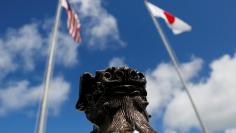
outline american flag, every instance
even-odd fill
[[[77,43],[81,42],[80,29],[80,21],[78,16],[71,7],[67,0],[61,0],[61,4],[64,9],[66,10],[68,18],[67,16],[67,25],[70,36],[71,35],[75,42],[79,42]]]

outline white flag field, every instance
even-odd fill
[[[156,17],[164,19],[169,28],[170,28],[175,35],[180,34],[187,31],[191,31],[192,27],[190,25],[178,18],[164,10],[156,6],[149,2],[147,2],[147,6],[154,17]]]

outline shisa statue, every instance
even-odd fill
[[[77,102],[76,107],[79,111],[84,111],[88,120],[94,124],[94,130],[90,133],[132,133],[136,131],[140,133],[158,133],[149,125],[149,119],[150,115],[147,113],[146,109],[148,102],[146,98],[147,94],[146,89],[146,80],[144,74],[133,69],[126,67],[112,67],[105,70],[99,71],[96,72],[95,76],[89,73],[84,73],[80,78],[80,87],[79,98]]]

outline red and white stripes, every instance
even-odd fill
[[[77,43],[81,42],[80,29],[80,21],[78,16],[72,9],[69,4],[67,0],[61,0],[61,3],[62,7],[66,10],[68,18],[67,19],[67,25],[70,36],[71,35],[75,42],[79,42]]]

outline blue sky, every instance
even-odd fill
[[[49,114],[47,128],[47,133],[73,133],[77,132],[84,133],[91,131],[92,126],[86,119],[83,113],[75,111],[75,104],[78,97],[79,79],[81,74],[88,71],[93,73],[97,70],[103,69],[109,66],[120,66],[127,65],[145,73],[147,80],[148,99],[150,103],[148,110],[152,115],[151,123],[154,128],[161,133],[200,133],[199,127],[191,107],[185,94],[182,90],[164,47],[142,0],[119,1],[97,0],[69,0],[73,7],[80,16],[82,40],[81,45],[76,45],[66,31],[66,13],[62,12],[60,31],[58,39],[53,78],[49,97]],[[219,0],[212,1],[208,0],[191,1],[187,0],[176,1],[170,0],[163,1],[151,0],[152,3],[174,14],[188,23],[193,27],[192,31],[175,36],[161,19],[161,24],[179,59],[184,76],[201,114],[209,130],[214,133],[236,133],[236,106],[234,98],[236,94],[236,78],[236,48],[235,43],[236,25],[235,7],[236,1],[232,0],[225,1]],[[40,95],[47,58],[48,46],[52,29],[57,2],[56,0],[49,1],[45,0],[38,1],[26,0],[22,1],[8,0],[0,3],[0,72],[0,133],[12,133],[16,132],[31,133],[35,131]]]

